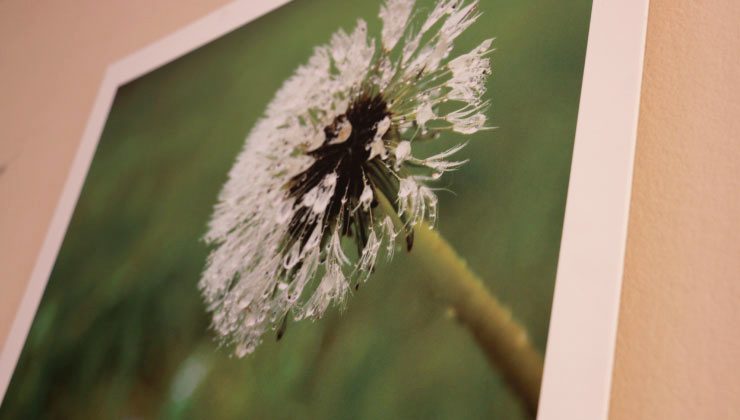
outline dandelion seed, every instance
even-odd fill
[[[485,127],[485,82],[490,72],[491,39],[457,58],[449,59],[455,39],[478,18],[477,1],[440,0],[427,16],[413,12],[413,0],[386,0],[379,12],[383,25],[379,41],[368,36],[366,23],[360,19],[351,34],[340,30],[285,82],[251,132],[220,194],[205,239],[213,247],[199,285],[213,319],[213,327],[223,341],[233,345],[238,357],[253,352],[267,331],[275,329],[281,338],[289,315],[296,319],[320,318],[332,304],[343,306],[350,289],[368,278],[382,249],[392,258],[397,236],[404,236],[409,250],[413,243],[413,226],[422,221],[434,222],[437,215],[437,197],[427,183],[465,163],[448,160],[462,145],[426,158],[413,156],[413,140],[424,133],[446,131],[469,135]],[[377,205],[380,198],[392,204],[390,210]],[[343,247],[353,243],[356,250],[350,253]],[[457,104],[440,108],[441,103]]]

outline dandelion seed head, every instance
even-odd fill
[[[331,305],[344,306],[353,287],[366,280],[375,267],[381,252],[392,258],[398,235],[406,239],[407,249],[413,245],[412,227],[423,221],[435,224],[438,199],[428,184],[466,163],[450,159],[464,144],[427,158],[414,156],[413,144],[445,131],[468,135],[485,128],[487,101],[481,100],[490,71],[491,40],[487,40],[471,51],[450,60],[456,38],[478,19],[477,1],[441,0],[427,13],[414,9],[414,0],[386,0],[378,12],[383,25],[378,41],[369,35],[365,21],[359,20],[352,32],[337,31],[326,45],[316,47],[311,57],[281,86],[260,120],[253,126],[218,198],[205,239],[213,247],[199,284],[217,335],[241,357],[254,351],[267,331],[278,329],[289,314],[295,319],[320,318]]]

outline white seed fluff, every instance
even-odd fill
[[[294,319],[319,318],[332,304],[343,305],[354,284],[367,279],[382,248],[390,259],[398,236],[406,236],[421,221],[435,222],[437,214],[437,196],[427,184],[465,162],[448,160],[464,143],[426,159],[413,156],[414,141],[425,141],[444,131],[468,135],[485,128],[487,101],[482,99],[490,69],[491,39],[485,41],[471,51],[449,60],[455,39],[478,19],[477,1],[441,0],[426,14],[414,10],[414,0],[386,0],[379,13],[383,25],[377,49],[375,39],[368,36],[366,23],[359,19],[353,32],[337,31],[328,44],[316,47],[311,58],[286,80],[248,136],[216,203],[205,240],[213,247],[199,285],[219,337],[241,357],[254,351],[267,331],[277,329],[289,315]],[[381,196],[393,205],[391,216],[377,202]],[[347,250],[353,241],[357,247],[357,253]]]

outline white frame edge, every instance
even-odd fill
[[[14,320],[0,355],[0,404],[5,394],[61,246],[104,127],[118,87],[174,60],[236,29],[289,2],[291,0],[236,0],[187,25],[167,36],[110,65],[106,71],[61,195]]]
[[[628,218],[647,17],[648,0],[630,0],[623,2],[593,0],[576,135],[548,342],[538,419],[607,419]],[[109,66],[104,77],[52,220],[12,326],[0,354],[0,397],[4,396],[61,246],[118,87],[216,39],[285,4],[291,0],[237,0],[172,33],[164,38]]]
[[[629,0],[623,1],[593,0],[592,10],[565,216],[549,332],[538,418],[542,420],[557,419],[607,419],[608,415],[629,213],[648,12],[648,0]]]

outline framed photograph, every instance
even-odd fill
[[[495,0],[263,0],[234,2],[109,67],[34,272],[0,359],[0,418],[487,418],[594,419],[607,417],[640,93],[647,1],[506,2]]]

